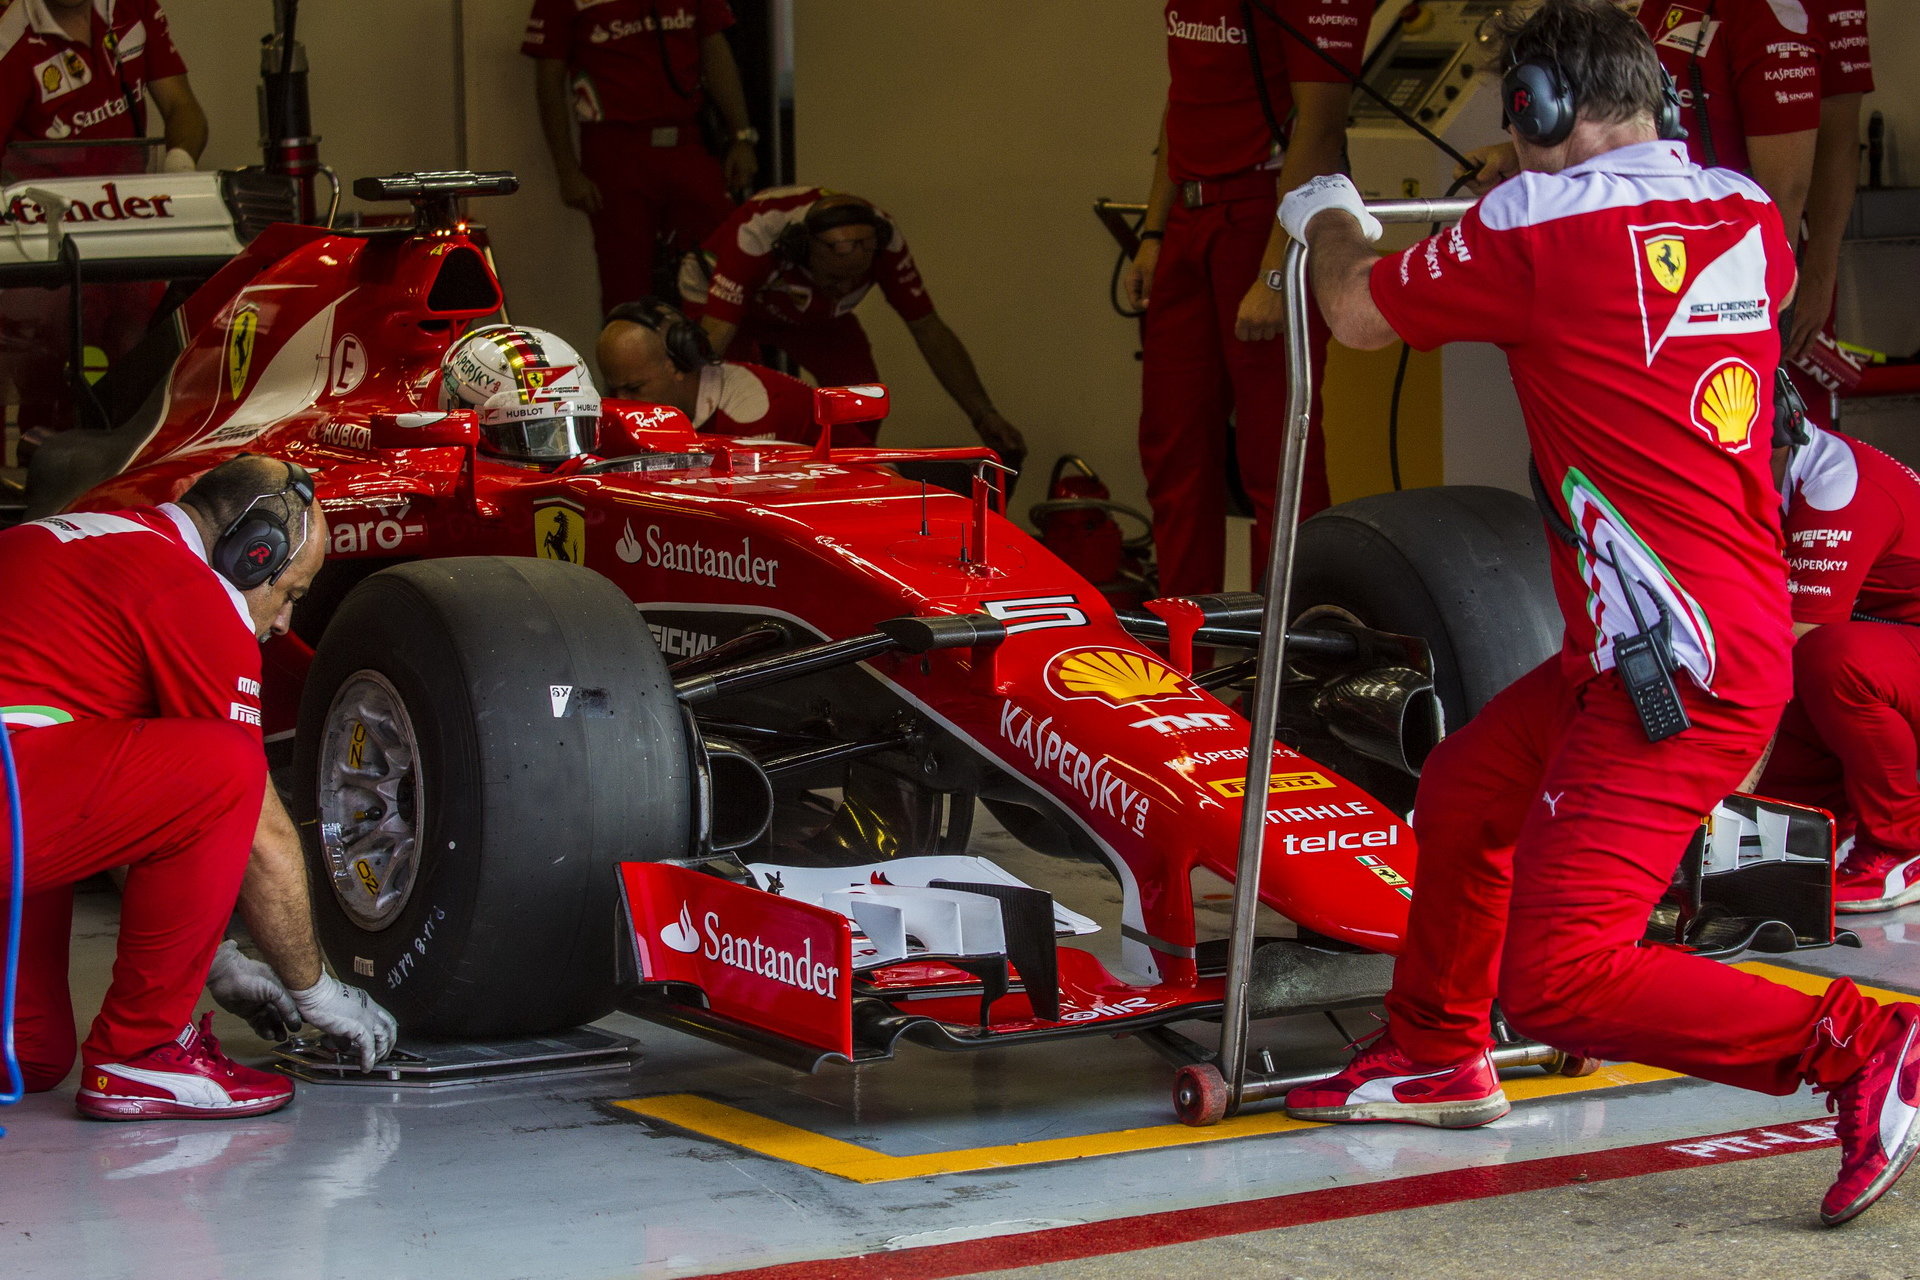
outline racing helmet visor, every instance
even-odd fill
[[[559,461],[592,453],[596,444],[600,405],[597,400],[576,399],[537,402],[531,405],[489,406],[478,411],[477,422],[487,452],[516,461],[543,462]]]

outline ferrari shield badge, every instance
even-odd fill
[[[1678,236],[1665,236],[1646,241],[1644,249],[1649,267],[1656,281],[1670,293],[1678,293],[1686,282],[1688,259],[1686,242]]]
[[[568,503],[550,503],[537,508],[534,517],[534,535],[538,557],[578,564],[584,563],[585,544],[584,517],[580,509]]]
[[[256,342],[259,309],[257,304],[248,303],[236,308],[228,324],[226,347],[227,384],[231,398],[238,400],[247,384]]]

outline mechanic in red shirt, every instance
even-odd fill
[[[265,773],[260,724],[261,638],[283,633],[326,554],[325,524],[308,476],[284,461],[248,456],[207,472],[175,505],[50,517],[0,532],[0,713],[16,759],[25,835],[25,901],[15,1033],[28,1091],[51,1090],[71,1069],[75,1048],[67,969],[73,885],[103,869],[127,867],[114,978],[81,1052],[80,1114],[103,1119],[194,1118],[259,1114],[283,1106],[293,1093],[290,1081],[231,1062],[210,1034],[210,1019],[189,1023],[203,982],[221,1003],[265,1029],[298,1028],[301,1018],[354,1044],[367,1068],[392,1046],[394,1022],[373,1000],[324,973],[313,928],[300,841]],[[271,969],[220,945],[236,901]]]
[[[1785,529],[1796,641],[1794,653],[1795,698],[1786,711],[1759,792],[1827,808],[1841,816],[1845,855],[1836,878],[1835,906],[1839,912],[1880,912],[1920,900],[1920,754],[1915,743],[1920,730],[1920,476],[1880,451],[1843,435],[1812,427],[1785,466]]]
[[[33,143],[129,139],[143,134],[142,105],[150,98],[164,119],[166,171],[192,171],[207,143],[207,123],[157,0],[17,0],[0,13],[0,140],[6,145],[0,176],[8,184],[32,178],[146,171],[147,157],[125,144],[96,147],[34,147]],[[23,460],[44,436],[71,425],[72,408],[67,377],[70,303],[66,291],[35,288],[0,291],[0,377],[15,387]],[[89,284],[83,295],[83,329],[87,345],[100,348],[108,362],[124,354],[142,335],[159,293],[148,284]]]
[[[776,346],[825,387],[879,382],[869,340],[853,311],[877,283],[886,300],[901,318],[933,373],[985,443],[1016,469],[1026,453],[1022,435],[994,406],[962,341],[937,313],[904,237],[892,217],[860,197],[816,187],[764,189],[738,207],[707,241],[704,254],[684,258],[679,282],[684,311],[707,331],[714,354],[724,358],[737,342]],[[856,431],[856,443],[871,444],[879,424]]]
[[[705,331],[662,300],[650,298],[614,307],[598,340],[597,359],[608,397],[667,405],[680,410],[697,431],[728,436],[762,436],[797,443],[810,443],[817,436],[812,413],[812,390],[798,380],[762,366],[721,361],[714,356]],[[849,438],[839,438],[837,444],[857,443]]]
[[[603,311],[625,301],[653,294],[656,239],[665,233],[675,253],[696,248],[729,212],[729,192],[751,189],[758,135],[750,123],[738,69],[725,33],[735,20],[725,0],[535,0],[520,52],[536,60],[536,100],[564,203],[588,215],[593,233]],[[701,110],[709,98],[724,118],[731,137],[723,162],[707,151],[700,127]],[[577,120],[580,138],[576,154],[573,131]]]
[[[1272,341],[1284,331],[1284,301],[1279,282],[1287,240],[1271,216],[1279,198],[1308,179],[1342,168],[1351,77],[1358,74],[1373,5],[1355,0],[1168,0],[1164,13],[1170,78],[1140,248],[1126,275],[1126,293],[1136,309],[1144,306],[1142,408],[1138,437],[1151,507],[1160,589],[1167,595],[1212,593],[1224,588],[1228,426],[1231,415],[1240,476],[1255,509],[1252,577],[1262,577],[1288,399],[1285,353]],[[1306,517],[1329,505],[1319,389],[1327,342],[1324,326],[1315,315],[1312,351],[1316,384],[1300,513]]]
[[[1756,183],[1730,170],[1697,168],[1678,143],[1656,140],[1666,85],[1644,31],[1604,0],[1548,0],[1526,19],[1507,18],[1505,101],[1526,171],[1493,191],[1454,228],[1383,260],[1366,243],[1381,232],[1346,178],[1321,178],[1287,198],[1280,214],[1292,234],[1310,239],[1315,291],[1340,341],[1364,348],[1484,340],[1504,347],[1526,419],[1545,518],[1565,536],[1552,550],[1552,576],[1567,629],[1562,651],[1510,686],[1434,751],[1421,775],[1414,816],[1420,873],[1388,1003],[1390,1023],[1339,1075],[1292,1090],[1287,1110],[1300,1118],[1473,1127],[1508,1111],[1490,1056],[1490,1005],[1497,992],[1516,1029],[1573,1054],[1640,1062],[1781,1096],[1808,1082],[1835,1095],[1842,1168],[1821,1209],[1829,1225],[1854,1216],[1882,1194],[1920,1146],[1920,1005],[1879,1006],[1842,978],[1818,997],[1675,949],[1640,945],[1647,921],[1703,815],[1741,782],[1760,755],[1788,698],[1792,633],[1770,463],[1772,373],[1778,361],[1777,313],[1790,302],[1796,272],[1778,212]],[[1674,662],[1665,698],[1691,725],[1640,715],[1626,685],[1658,695],[1642,661],[1665,633]]]

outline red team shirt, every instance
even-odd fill
[[[80,719],[137,719],[168,717],[231,720],[260,733],[261,650],[241,596],[209,566],[199,533],[180,506],[49,517],[0,532],[0,701],[9,727],[34,727]]]
[[[41,0],[14,0],[0,16],[0,135],[6,142],[52,140],[132,138],[140,133],[141,124],[129,116],[128,103],[143,104],[148,82],[186,74],[186,66],[172,40],[165,15],[155,0],[93,0],[90,42],[74,42],[54,23]],[[126,171],[140,166],[137,159],[116,149],[107,153],[75,148],[58,156],[8,157],[6,169],[15,176]]]
[[[738,326],[750,311],[779,325],[817,322],[852,312],[876,282],[890,305],[909,324],[933,313],[935,309],[896,220],[878,210],[894,229],[890,240],[875,257],[872,281],[835,300],[821,296],[808,272],[777,257],[773,248],[785,230],[802,222],[814,202],[833,192],[821,187],[784,187],[765,190],[738,206],[705,243],[713,264],[703,299],[696,279],[683,271],[682,292],[689,302],[704,308],[701,314]]]
[[[1487,341],[1506,350],[1538,468],[1555,501],[1590,545],[1625,569],[1650,624],[1659,599],[1671,616],[1676,657],[1702,687],[1741,706],[1785,702],[1790,693],[1788,600],[1775,494],[1769,469],[1773,372],[1780,355],[1774,315],[1796,274],[1777,211],[1756,183],[1735,173],[1692,166],[1678,143],[1654,142],[1618,149],[1556,175],[1524,173],[1493,189],[1456,227],[1379,263],[1371,274],[1371,295],[1396,332],[1422,350],[1450,341]],[[1612,667],[1612,636],[1636,629],[1617,575],[1555,540],[1553,579],[1566,626],[1564,657],[1587,672]]]
[[[1254,86],[1243,4],[1238,0],[1168,0],[1165,10],[1170,85],[1165,119],[1170,177],[1176,182],[1225,177],[1264,167],[1279,168],[1280,158]],[[1276,11],[1354,75],[1358,75],[1373,6],[1370,0],[1277,0]],[[1259,53],[1275,118],[1284,123],[1293,106],[1292,82],[1345,83],[1339,72],[1255,9],[1253,37]]]
[[[1823,97],[1870,92],[1875,88],[1868,37],[1867,12],[1863,0],[1822,0],[1820,8],[1825,31],[1822,60],[1821,91]]]
[[[785,441],[810,444],[817,434],[812,418],[812,389],[796,379],[755,364],[727,362],[703,367],[692,426],[704,433],[732,436],[766,436]]]
[[[535,0],[520,50],[529,57],[565,60],[571,73],[576,113],[579,120],[663,126],[693,124],[704,99],[701,87],[701,42],[708,36],[727,30],[735,21],[726,0],[680,0],[672,4],[651,0]]]
[[[1644,0],[1637,16],[1653,40],[1664,68],[1673,76],[1682,97],[1689,150],[1696,163],[1707,164],[1706,134],[1711,133],[1715,164],[1748,172],[1751,166],[1745,138],[1794,133],[1818,128],[1822,82],[1822,48],[1825,38],[1824,11],[1795,0]],[[1705,91],[1706,130],[1694,102],[1696,80]]]
[[[1793,619],[1799,623],[1824,624],[1848,621],[1855,611],[1876,618],[1920,625],[1920,475],[1868,444],[1814,427],[1809,443],[1796,451],[1788,474],[1785,526]]]

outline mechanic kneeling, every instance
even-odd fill
[[[1777,462],[1784,469],[1785,527],[1795,632],[1794,692],[1759,787],[1761,793],[1832,809],[1841,817],[1844,857],[1837,873],[1835,909],[1854,913],[1887,910],[1920,900],[1920,748],[1920,526],[1920,476],[1880,451],[1843,435],[1810,425]]]
[[[1773,319],[1791,298],[1795,267],[1778,211],[1756,183],[1730,171],[1695,167],[1675,140],[1678,104],[1639,25],[1604,0],[1548,0],[1522,24],[1506,18],[1505,101],[1525,171],[1492,191],[1453,229],[1384,260],[1366,242],[1382,232],[1345,177],[1316,178],[1281,204],[1288,232],[1311,243],[1313,287],[1337,339],[1358,347],[1490,340],[1507,350],[1541,480],[1543,515],[1562,532],[1551,567],[1567,631],[1562,652],[1518,680],[1433,752],[1421,777],[1415,811],[1420,877],[1388,1004],[1390,1025],[1338,1075],[1292,1090],[1286,1106],[1298,1118],[1468,1127],[1496,1120],[1509,1109],[1487,1049],[1495,994],[1518,1029],[1575,1055],[1641,1062],[1779,1096],[1810,1082],[1838,1104],[1842,1167],[1820,1210],[1828,1225],[1850,1220],[1886,1191],[1920,1146],[1920,1005],[1879,1006],[1842,978],[1817,997],[1672,948],[1641,946],[1647,921],[1703,815],[1743,780],[1764,749],[1788,696],[1792,637],[1767,449],[1771,376],[1781,354]],[[1648,264],[1670,239],[1681,240],[1695,297],[1721,302],[1708,322],[1663,331],[1675,293]]]
[[[704,330],[661,299],[648,298],[616,306],[609,314],[597,344],[597,360],[609,397],[666,405],[680,410],[697,431],[728,436],[764,436],[795,443],[810,443],[814,436],[812,390],[799,380],[762,366],[718,359]],[[834,442],[849,445],[859,442],[849,433]],[[837,437],[850,428],[835,428]]]
[[[0,712],[17,761],[25,836],[25,906],[15,1033],[29,1091],[51,1090],[71,1069],[75,1048],[67,969],[73,885],[103,869],[127,867],[113,981],[81,1052],[84,1075],[75,1103],[82,1116],[105,1119],[204,1118],[261,1114],[291,1100],[291,1081],[232,1062],[211,1034],[211,1013],[195,1027],[189,1020],[201,986],[271,1039],[305,1021],[352,1044],[367,1069],[393,1046],[395,1022],[372,998],[324,973],[313,928],[300,840],[266,774],[260,727],[261,640],[283,633],[326,554],[326,527],[309,475],[283,460],[244,455],[205,473],[177,503],[123,511],[56,516],[0,531]],[[236,904],[271,969],[220,943]]]

